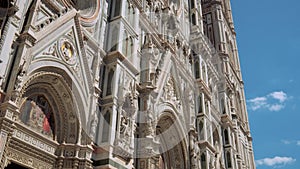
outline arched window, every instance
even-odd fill
[[[241,97],[239,92],[238,91],[235,98],[236,100],[235,99],[236,105],[236,109],[238,110],[236,110],[242,120],[245,120],[244,114],[243,110],[241,106],[242,106]]]
[[[199,134],[199,140],[204,140],[204,129],[203,131],[204,126],[203,121],[200,121],[199,124],[199,132],[198,130]]]
[[[114,73],[113,69],[111,69],[108,74],[106,88],[106,96],[113,94],[112,93],[112,85],[113,87],[112,82]]]
[[[204,153],[201,155],[201,169],[206,169],[206,157]]]
[[[200,78],[200,66],[199,61],[196,61],[194,65],[195,73],[195,78],[198,79]]]
[[[230,144],[229,139],[229,134],[227,129],[225,129],[224,132],[224,141],[225,145]]]
[[[108,142],[109,140],[110,126],[111,116],[109,111],[107,111],[104,115],[103,125],[102,138],[102,142]]]
[[[226,155],[227,164],[227,168],[232,168],[231,156],[230,152],[227,152]]]
[[[225,102],[223,98],[222,98],[220,103],[221,105],[220,106],[220,110],[222,114],[226,114]]]
[[[194,14],[193,12],[192,17],[192,25],[196,25],[197,24],[195,12]]]
[[[126,46],[127,44],[126,52],[125,56],[128,58],[131,58],[132,56],[133,50],[132,52],[133,46],[133,39],[130,37],[129,37],[125,40],[127,41],[126,44],[127,42]]]
[[[123,53],[125,57],[130,58],[133,52],[132,50],[133,48],[133,41],[132,36],[131,38],[125,30],[124,36],[124,40],[122,46],[122,53]]]
[[[202,80],[206,83],[207,83],[206,78],[206,69],[205,65],[202,65],[202,73],[203,79]]]
[[[214,145],[219,144],[220,138],[219,140],[219,135],[218,130],[215,125],[213,126],[215,129],[213,132],[213,143]]]
[[[54,119],[53,110],[49,102],[45,96],[43,95],[34,95],[29,97],[28,97],[24,103],[22,105],[20,111],[21,112],[20,116],[20,120],[34,130],[42,134],[53,138],[54,140],[55,132],[55,123]]]
[[[203,107],[202,102],[202,98],[200,94],[198,97],[198,113],[202,113],[203,112],[203,108],[201,107]]]

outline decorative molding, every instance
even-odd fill
[[[14,161],[23,165],[27,167],[33,168],[46,169],[51,169],[53,168],[53,164],[49,164],[37,159],[38,158],[30,157],[32,156],[25,154],[27,153],[20,152],[11,148],[7,148],[6,154],[6,158],[10,161],[14,162]]]
[[[15,129],[13,133],[13,137],[19,139],[19,140],[24,142],[38,149],[48,153],[52,155],[55,153],[56,148],[57,147],[49,144],[48,144],[40,139],[33,137],[29,134],[25,133],[22,131],[18,129]]]

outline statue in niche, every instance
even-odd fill
[[[24,60],[22,64],[19,66],[17,75],[14,86],[14,90],[12,94],[11,95],[10,99],[15,102],[20,98],[20,93],[22,86],[23,80],[25,79],[23,79],[26,73],[25,69],[25,65],[26,61]]]
[[[91,125],[90,136],[93,141],[94,138],[96,133],[96,129],[98,122],[98,118],[96,113],[94,113],[93,119],[91,123]]]
[[[191,109],[193,109],[195,104],[194,99],[194,94],[192,90],[190,90],[188,94],[188,98],[190,103]]]
[[[122,116],[121,119],[120,129],[120,133],[121,137],[125,137],[125,138],[129,137],[129,119],[126,117]]]
[[[191,142],[190,140],[191,154],[191,169],[197,169],[198,165],[199,165],[199,161],[198,158],[200,155],[200,151],[198,146],[196,142],[196,137],[193,136],[190,138]]]
[[[220,145],[217,140],[215,143],[216,154],[215,156],[216,160],[215,158],[215,163],[214,165],[216,169],[219,169],[224,167],[224,164],[222,163],[221,152],[222,154],[221,150]]]

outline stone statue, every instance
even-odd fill
[[[221,152],[222,154],[221,150],[220,145],[217,140],[215,144],[216,152],[215,167],[216,169],[220,169],[223,168],[224,164],[222,164],[221,157]]]
[[[91,123],[90,136],[93,141],[94,138],[96,133],[96,129],[98,121],[98,118],[95,112],[93,119]]]
[[[128,134],[129,130],[129,119],[123,116],[121,117],[120,132],[121,137],[128,136],[129,136],[129,132]]]

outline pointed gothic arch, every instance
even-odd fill
[[[90,145],[91,141],[89,137],[83,129],[81,121],[80,108],[78,107],[80,99],[75,97],[76,93],[70,86],[72,86],[72,81],[70,77],[61,70],[47,67],[43,69],[38,69],[29,73],[20,90],[20,97],[16,103],[19,108],[20,112],[15,124],[15,131],[17,134],[9,141],[13,144],[9,144],[6,158],[9,164],[10,162],[23,163],[13,156],[24,156],[21,158],[29,158],[33,160],[32,164],[26,164],[25,167],[34,168],[38,166],[45,168],[68,168],[79,162],[75,160],[78,158],[85,163],[79,164],[88,168],[92,165],[88,158],[92,151],[92,147]],[[61,71],[63,72],[58,73],[54,71]]]
[[[79,110],[77,106],[75,106],[77,102],[74,99],[74,95],[73,95],[68,83],[68,78],[61,75],[53,72],[41,71],[37,71],[37,73],[33,73],[23,87],[21,91],[22,100],[19,104],[21,111],[23,107],[26,108],[26,104],[34,99],[35,99],[37,105],[34,111],[38,111],[42,112],[43,107],[38,102],[38,97],[46,99],[47,104],[53,109],[53,115],[55,126],[52,127],[56,129],[55,132],[57,135],[57,139],[54,140],[60,143],[72,143],[74,144],[79,142],[80,128],[80,123]],[[22,117],[26,116],[26,112],[21,112],[21,118]],[[33,111],[33,106],[31,106],[31,111]]]
[[[162,165],[166,168],[172,168],[177,169],[188,168],[188,158],[187,149],[186,138],[183,131],[183,128],[180,121],[179,121],[177,116],[170,111],[166,110],[158,117],[158,121],[156,127],[156,134],[159,139],[161,145],[160,146],[160,155],[163,160],[163,164]]]

